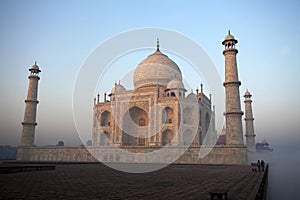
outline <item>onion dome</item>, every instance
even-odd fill
[[[234,36],[230,34],[230,29],[228,32],[228,36],[227,34],[223,42],[222,43],[224,46],[225,42],[232,41],[233,41],[235,44],[239,42],[234,38]]]
[[[250,98],[252,96],[248,90],[249,89],[247,89],[244,95],[245,98]]]
[[[192,92],[194,91],[192,89],[191,92],[187,97],[188,98],[196,98],[196,94]]]
[[[174,79],[170,81],[167,85],[167,89],[184,89],[184,84],[182,83],[183,82],[177,79]]]
[[[35,63],[29,70],[31,73],[38,73],[42,71],[40,70],[39,67],[36,62]]]
[[[146,86],[153,85],[161,85],[166,87],[169,82],[174,79],[176,79],[180,81],[182,80],[182,76],[181,72],[179,68],[175,62],[169,58],[159,50],[159,45],[158,43],[157,48],[157,49],[154,53],[150,55],[140,63],[138,65],[134,73],[134,85],[135,89]]]
[[[234,36],[233,36],[229,33],[225,38],[224,40],[234,40],[235,39]]]
[[[119,83],[114,85],[116,86],[111,90],[111,94],[121,93],[125,91],[126,91],[125,87]]]

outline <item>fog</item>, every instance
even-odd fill
[[[299,199],[300,177],[299,169],[300,163],[300,158],[299,141],[296,136],[295,138],[290,138],[289,144],[285,143],[286,141],[276,143],[271,147],[275,150],[273,152],[257,153],[255,157],[251,162],[255,162],[259,159],[262,159],[269,164],[269,170],[268,199],[272,200],[295,199]]]

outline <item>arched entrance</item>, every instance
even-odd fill
[[[208,113],[206,113],[205,120],[205,125],[206,133],[208,133],[210,122],[210,117]]]
[[[174,113],[173,109],[169,107],[165,107],[162,112],[162,124],[168,124],[173,123],[174,119]]]
[[[186,124],[191,125],[193,122],[193,112],[191,108],[190,107],[186,107],[185,109],[184,107],[183,114],[183,123]]]
[[[164,131],[163,130],[162,137],[162,144],[163,146],[168,144],[169,142],[170,144],[174,136],[174,134],[171,130],[167,129]]]
[[[183,134],[183,145],[190,145],[191,144],[193,139],[192,132],[192,131],[188,129],[189,130],[185,130]]]
[[[100,122],[101,126],[110,126],[111,116],[110,112],[106,111],[105,110],[102,114],[101,112],[101,124]]]
[[[110,134],[109,132],[105,131],[102,133],[101,132],[100,141],[100,146],[109,146]]]
[[[149,121],[148,118],[148,114],[142,109],[136,106],[134,106],[126,112],[125,113],[123,117],[122,128],[122,145],[125,146],[145,146],[145,137],[147,137],[147,126]]]

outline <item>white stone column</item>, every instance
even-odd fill
[[[234,37],[229,33],[225,38],[225,39],[222,43],[225,47],[223,54],[225,57],[225,80],[224,84],[226,96],[226,110],[225,114],[226,118],[226,145],[243,145],[242,117],[243,113],[241,110],[240,99],[239,87],[241,83],[238,78],[238,72],[237,68],[236,55],[238,51],[235,47],[235,45],[238,41],[234,39]]]
[[[253,121],[254,121],[252,110],[252,107],[251,102],[252,104],[251,96],[252,96],[248,90],[247,90],[244,96],[245,98],[245,102],[244,100],[245,106],[245,115],[246,133],[246,140],[247,150],[251,152],[255,152],[256,151],[255,144],[255,137],[256,135],[254,133],[254,125]]]
[[[35,64],[29,69],[30,73],[29,80],[29,85],[28,89],[27,98],[25,101],[26,105],[25,109],[24,120],[22,123],[23,126],[22,133],[21,143],[20,146],[31,146],[34,144],[35,130],[35,126],[37,125],[36,121],[37,105],[40,102],[37,100],[38,92],[38,80],[39,82],[40,78],[38,75],[40,71],[38,66]]]

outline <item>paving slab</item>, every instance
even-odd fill
[[[263,174],[260,172],[252,172],[253,167],[245,165],[172,165],[157,171],[141,174],[136,174],[121,172],[110,168],[102,164],[57,164],[55,170],[41,171],[33,171],[5,174],[0,174],[0,199],[147,199],[151,200],[160,199],[191,199],[206,200],[210,198],[209,192],[215,190],[224,190],[228,191],[228,199],[247,199],[259,183]]]

